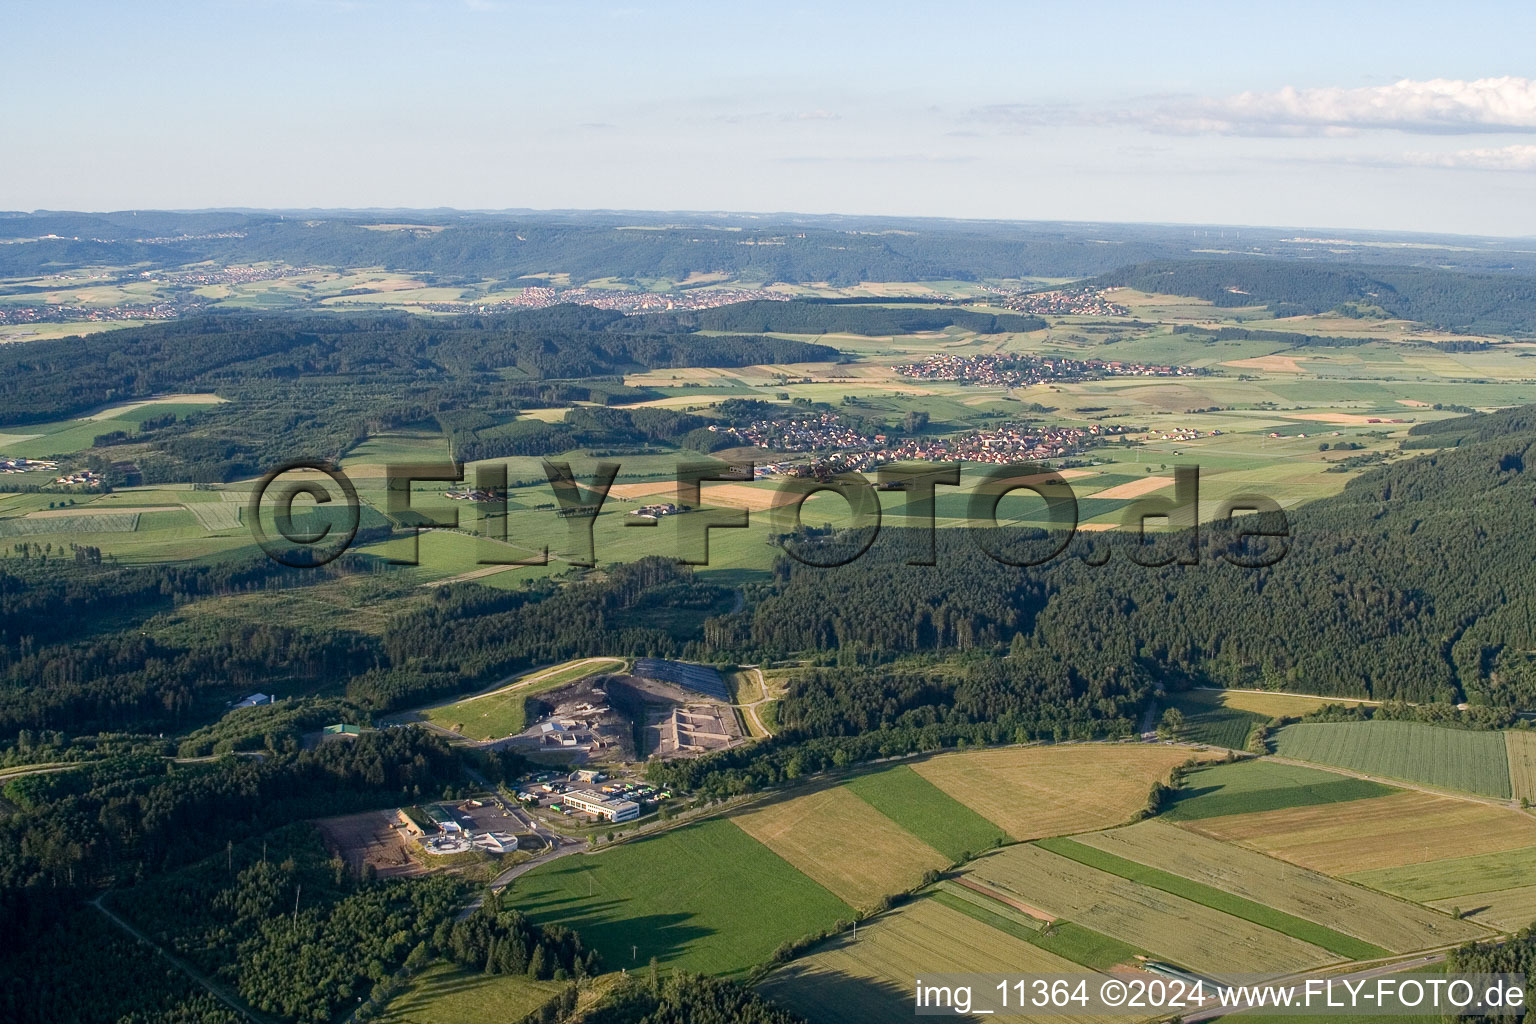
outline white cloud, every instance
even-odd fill
[[[1247,133],[1269,129],[1282,132],[1317,133],[1379,129],[1429,133],[1461,133],[1495,131],[1536,131],[1536,80],[1508,76],[1470,81],[1439,79],[1426,81],[1402,80],[1390,85],[1358,88],[1285,88],[1272,92],[1247,92],[1191,110],[1193,130],[1229,133]],[[1172,122],[1176,126],[1180,115],[1175,111]]]
[[[1491,132],[1536,132],[1536,80],[1506,76],[1469,81],[1445,79],[1421,81],[1405,79],[1389,85],[1351,88],[1286,88],[1265,92],[1250,91],[1222,98],[1196,97],[1167,97],[1119,108],[1092,108],[1043,104],[996,105],[973,112],[976,118],[1017,128],[1050,125],[1100,125],[1139,126],[1162,134],[1212,134],[1262,136],[1344,136],[1375,129],[1425,134],[1465,134]]]
[[[1536,145],[1525,144],[1500,147],[1477,148],[1437,153],[1411,153],[1406,155],[1405,162],[1416,166],[1471,169],[1497,171],[1536,172]]]

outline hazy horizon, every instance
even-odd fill
[[[1536,72],[1526,41],[1536,35],[1536,9],[1486,3],[1455,7],[1374,3],[1343,10],[1308,2],[1277,11],[1194,2],[1172,13],[1116,1],[1082,9],[988,3],[946,6],[786,4],[763,10],[466,0],[223,0],[194,8],[162,2],[129,7],[77,0],[13,5],[8,19],[13,52],[0,74],[9,94],[39,101],[9,104],[0,123],[15,155],[0,186],[0,207],[23,209],[389,208],[798,210],[818,214],[1119,223],[1351,225],[1354,229],[1508,236],[1536,234]]]

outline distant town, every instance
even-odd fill
[[[1007,293],[998,304],[1016,311],[1037,315],[1122,316],[1130,316],[1130,309],[1106,298],[1102,290],[1094,288],[1067,288],[1042,292]]]
[[[934,380],[1009,388],[1024,387],[1050,382],[1069,382],[1101,379],[1114,376],[1172,377],[1196,376],[1207,372],[1197,367],[1058,357],[1044,357],[1005,355],[970,355],[934,354],[919,362],[897,365],[892,368],[904,377],[921,380]]]
[[[814,454],[822,457],[805,461],[787,460],[758,467],[760,475],[817,476],[830,472],[867,471],[889,463],[908,461],[952,462],[956,461],[997,464],[1058,458],[1081,452],[1101,439],[1132,434],[1145,428],[1116,424],[1093,424],[1086,426],[1043,426],[1016,423],[945,437],[890,437],[885,434],[864,434],[831,412],[798,420],[759,420],[742,427],[712,428],[739,443],[777,452]]]

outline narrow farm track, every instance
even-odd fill
[[[764,738],[771,738],[774,734],[763,722],[758,713],[759,707],[777,698],[768,693],[765,679],[760,668],[753,666],[750,670],[755,674],[762,696],[757,700],[749,703],[732,705],[751,719],[751,724],[755,731]]]

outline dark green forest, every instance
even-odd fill
[[[1336,263],[1305,263],[1265,259],[1158,260],[1126,267],[1093,278],[1092,285],[1127,286],[1151,292],[1196,297],[1226,308],[1265,305],[1277,316],[1375,309],[1392,317],[1423,322],[1442,329],[1527,334],[1536,326],[1536,276],[1452,273],[1429,267],[1348,266]]]
[[[323,377],[345,384],[366,373],[374,387],[379,374],[442,375],[471,379],[510,370],[514,379],[596,378],[641,369],[692,366],[738,366],[761,362],[836,361],[839,353],[825,346],[775,338],[698,336],[678,327],[667,333],[639,333],[625,316],[579,305],[489,317],[463,317],[429,323],[406,315],[290,318],[275,322],[251,315],[195,318],[105,335],[37,342],[0,349],[0,426],[64,418],[106,403],[189,389],[218,390],[238,382]]]

